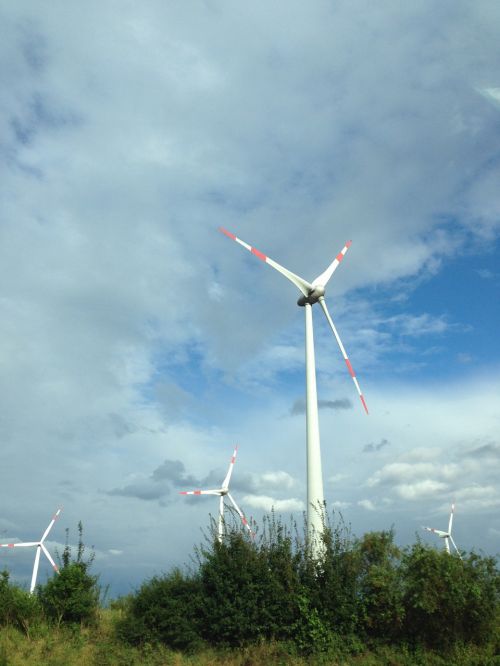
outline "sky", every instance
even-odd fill
[[[420,526],[446,527],[451,503],[455,502],[454,540],[461,549],[500,553],[500,353],[498,344],[500,267],[500,5],[491,1],[348,2],[328,0],[239,3],[208,0],[79,3],[56,0],[47,5],[22,0],[0,4],[0,481],[0,540],[37,540],[60,505],[64,508],[47,541],[52,553],[77,540],[77,523],[82,520],[84,542],[95,550],[94,569],[113,596],[130,592],[152,576],[188,563],[217,509],[217,498],[185,498],[178,491],[220,485],[235,445],[240,446],[230,490],[257,528],[272,506],[287,521],[305,510],[304,320],[295,286],[218,231],[221,225],[309,282],[321,274],[349,239],[353,244],[328,286],[327,303],[355,370],[371,413],[366,417],[329,327],[317,306],[314,315],[323,474],[327,504],[360,536],[367,530],[394,528],[399,545],[433,539]],[[18,583],[29,585],[34,553],[24,549],[3,549],[0,558]],[[50,571],[43,561],[39,580],[45,581]]]

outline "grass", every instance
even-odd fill
[[[94,628],[55,628],[44,624],[32,629],[29,638],[13,627],[3,628],[0,632],[0,666],[25,666],[26,662],[40,666],[242,666],[313,666],[317,665],[342,666],[449,666],[450,662],[456,666],[500,666],[500,657],[492,646],[488,648],[457,648],[452,655],[443,656],[427,651],[411,652],[402,648],[385,646],[373,651],[350,657],[330,656],[298,657],[286,644],[267,644],[233,650],[215,650],[210,648],[192,655],[184,655],[160,646],[146,645],[140,648],[132,647],[118,641],[115,636],[114,625],[120,614],[120,610],[105,609],[101,611],[99,625]]]

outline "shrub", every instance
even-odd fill
[[[400,567],[402,552],[394,545],[394,532],[388,531],[366,533],[358,543],[357,547],[360,557],[359,609],[360,625],[367,637],[374,641],[392,642],[400,638],[404,619],[403,592]]]
[[[416,543],[403,557],[404,604],[406,612],[405,631],[408,642],[420,642],[431,648],[445,650],[458,643],[474,643],[481,644],[487,642],[493,634],[498,611],[499,593],[499,577],[495,559],[471,554],[463,562],[459,557]]]
[[[89,574],[89,570],[92,565],[94,558],[94,553],[85,561],[84,557],[85,547],[82,540],[82,526],[81,521],[78,526],[79,538],[76,559],[72,559],[71,549],[68,543],[68,530],[66,534],[66,545],[62,555],[62,565],[59,570],[59,575],[55,576],[44,585],[38,588],[38,597],[46,617],[55,622],[58,626],[62,623],[71,624],[91,625],[96,624],[101,594],[101,589],[98,583],[98,576]]]
[[[191,651],[201,646],[200,629],[200,583],[197,576],[189,577],[175,568],[170,574],[162,577],[154,577],[143,584],[135,596],[129,598],[123,608],[125,615],[117,624],[117,632],[119,637],[131,644],[142,644],[154,642],[160,642],[174,649]]]
[[[30,630],[33,625],[38,623],[41,619],[42,614],[40,605],[37,598],[19,587],[10,583],[9,578],[9,573],[3,570],[0,574],[0,626],[13,626],[20,630],[28,636],[30,635]]]

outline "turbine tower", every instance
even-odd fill
[[[233,470],[237,454],[238,447],[236,445],[228,469],[227,473],[220,488],[207,490],[182,491],[178,494],[185,495],[212,495],[219,496],[218,538],[219,542],[222,542],[224,519],[224,497],[228,497],[234,508],[240,517],[242,523],[248,530],[252,538],[255,536],[248,523],[248,522],[243,513],[229,492],[229,484]]]
[[[450,553],[450,547],[449,542],[451,542],[461,560],[462,559],[461,555],[453,539],[452,534],[452,526],[454,514],[454,503],[451,506],[451,511],[449,519],[448,530],[444,531],[429,527],[422,526],[422,529],[431,532],[435,534],[439,537],[444,539],[445,549],[449,555]]]
[[[310,283],[282,266],[255,248],[238,238],[232,233],[221,227],[220,231],[279,272],[296,286],[301,294],[297,302],[305,311],[305,350],[306,372],[306,439],[307,461],[307,517],[309,538],[314,553],[320,555],[320,546],[317,537],[323,531],[323,520],[322,509],[324,505],[324,498],[321,459],[314,345],[313,330],[312,307],[315,303],[319,303],[332,330],[357,391],[364,409],[368,415],[368,409],[354,371],[333,321],[329,313],[324,296],[327,283],[342,260],[351,244],[350,240],[324,272]]]
[[[56,573],[60,573],[58,568],[46,547],[44,542],[63,508],[59,508],[56,512],[48,526],[39,541],[35,542],[23,542],[4,544],[0,544],[0,548],[34,547],[36,547],[36,551],[34,564],[30,588],[30,594],[33,594],[36,584],[38,570],[41,552],[42,550]]]

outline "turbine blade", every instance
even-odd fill
[[[455,543],[453,539],[450,534],[450,537],[449,537],[460,559],[462,560],[462,557],[460,552]]]
[[[41,547],[45,555],[51,564],[53,568],[56,573],[59,573],[59,569],[55,562],[54,561],[49,552],[43,543],[42,542]]]
[[[38,570],[41,551],[41,546],[39,543],[36,552],[34,565],[30,589],[30,594],[32,594],[36,586],[36,582]]]
[[[285,268],[258,250],[237,237],[233,234],[220,226],[219,230],[228,237],[244,247],[246,249],[263,261],[271,266],[283,275],[295,285],[303,295],[307,297],[310,292],[312,285],[304,279]]]
[[[320,297],[319,301],[329,324],[333,332],[339,347],[357,391],[366,414],[369,414],[366,403],[355,374],[339,335],[330,315],[324,297]]]
[[[234,450],[233,455],[230,462],[226,476],[222,484],[222,489],[227,489],[229,485],[229,483],[233,470],[236,458],[238,447],[237,445]]]
[[[312,285],[314,287],[319,285],[326,286],[331,277],[338,266],[343,259],[347,251],[351,245],[353,241],[348,241],[342,250],[323,273],[313,280]]]
[[[224,496],[222,495],[220,496],[219,507],[218,532],[218,537],[220,542],[222,542],[223,533],[224,517]]]
[[[6,548],[25,547],[29,547],[38,546],[40,542],[20,542],[18,543],[0,544],[0,548]]]
[[[448,554],[450,554],[449,538],[447,535],[445,538],[444,536],[445,544],[445,548]]]
[[[448,533],[434,528],[422,526],[422,529],[434,533],[438,536],[442,538],[447,537],[448,535]]]
[[[221,495],[221,491],[219,490],[195,490],[193,491],[180,491],[179,494],[184,495]]]
[[[61,508],[58,508],[47,528],[41,538],[40,543],[43,543],[53,526],[55,522],[58,518],[62,510],[62,506]]]
[[[454,504],[453,505],[452,503],[450,516],[449,521],[448,532],[451,536],[453,518],[454,514]]]
[[[254,539],[255,535],[249,525],[248,522],[243,513],[238,506],[232,496],[228,493],[227,495],[233,505],[233,506],[239,515],[243,524],[248,530]]]

